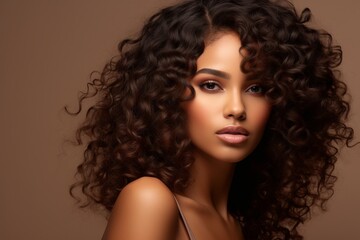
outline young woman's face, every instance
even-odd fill
[[[188,133],[194,147],[194,153],[195,159],[198,157],[208,158],[229,162],[237,162],[243,159],[251,153],[256,147],[261,139],[271,110],[271,106],[264,96],[264,92],[260,80],[247,80],[240,68],[240,64],[243,58],[239,53],[239,49],[241,45],[239,37],[233,33],[224,33],[207,45],[202,55],[197,59],[197,72],[191,82],[196,94],[194,99],[184,104],[184,108],[187,114],[188,120]]]

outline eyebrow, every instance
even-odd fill
[[[203,68],[196,72],[196,74],[204,73],[209,74],[222,78],[226,79],[230,79],[230,74],[229,74],[226,72],[214,69],[207,68]]]

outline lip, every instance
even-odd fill
[[[238,126],[228,126],[216,132],[216,134],[219,138],[221,140],[227,143],[232,144],[239,144],[247,140],[249,135],[249,133],[245,128]]]

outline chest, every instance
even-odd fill
[[[219,240],[227,239],[232,240],[244,240],[242,232],[241,226],[238,221],[232,218],[227,221],[223,219],[215,214],[208,213],[202,212],[189,212],[185,211],[183,214],[185,218],[185,222],[179,216],[177,237],[176,240]],[[193,239],[189,238],[189,230],[193,236]]]

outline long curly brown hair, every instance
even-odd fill
[[[312,206],[323,207],[333,193],[333,188],[336,177],[332,174],[337,157],[338,150],[344,143],[348,146],[353,137],[353,129],[344,124],[349,112],[349,104],[345,99],[347,86],[339,79],[338,67],[342,59],[341,47],[333,45],[331,34],[305,26],[312,14],[308,8],[298,15],[292,4],[286,1],[250,0],[187,0],[176,5],[163,9],[149,19],[137,38],[123,40],[119,45],[119,55],[108,63],[98,77],[88,83],[88,90],[79,99],[80,108],[85,99],[95,97],[96,103],[88,109],[85,120],[76,133],[78,144],[86,144],[83,161],[77,168],[78,181],[70,187],[73,196],[78,187],[87,198],[82,201],[82,207],[98,203],[110,211],[120,191],[130,182],[143,176],[152,176],[162,180],[173,192],[181,192],[187,185],[189,177],[188,171],[192,164],[191,142],[185,132],[186,116],[180,105],[184,101],[190,101],[196,95],[188,82],[196,72],[196,59],[204,52],[206,38],[220,31],[229,31],[237,33],[241,39],[242,47],[247,53],[240,67],[251,78],[261,79],[266,89],[266,95],[273,107],[263,139],[255,151],[246,159],[238,163],[229,196],[229,211],[240,219],[246,239],[302,239],[296,228],[310,217]]]

